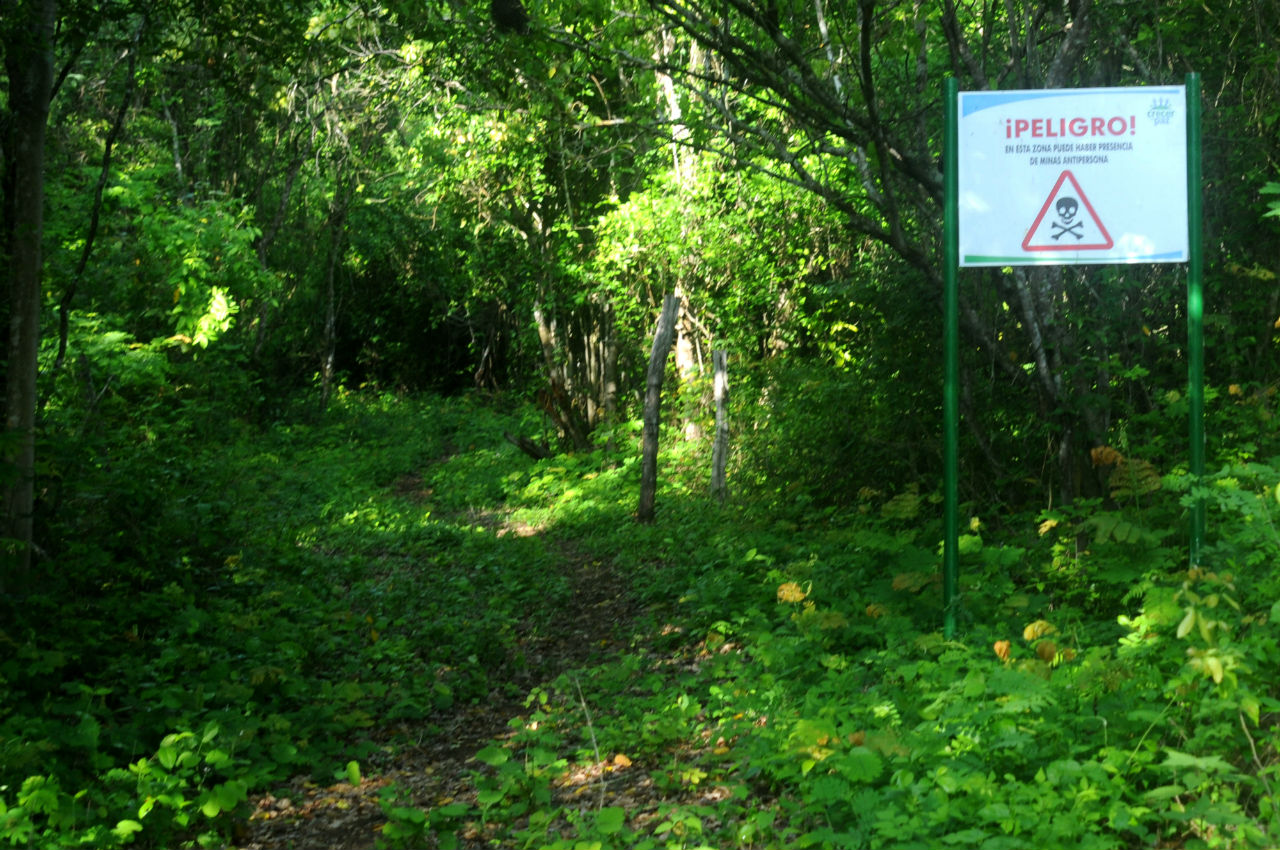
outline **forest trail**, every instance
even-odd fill
[[[637,613],[626,583],[610,561],[596,558],[568,541],[548,540],[559,573],[571,584],[573,609],[565,611],[539,634],[526,623],[519,624],[521,663],[513,666],[506,688],[497,687],[483,700],[456,705],[412,726],[401,724],[379,729],[374,737],[397,742],[383,759],[368,764],[359,784],[342,781],[327,785],[299,776],[285,786],[250,799],[251,815],[236,831],[234,850],[374,850],[386,819],[379,800],[393,788],[398,804],[426,810],[453,802],[475,806],[476,789],[471,773],[481,767],[474,755],[493,742],[511,738],[514,721],[526,711],[523,694],[610,651]],[[466,517],[500,537],[510,535],[525,537],[548,533],[543,529],[513,521],[496,511]],[[392,484],[397,495],[426,503],[432,495],[419,476],[405,475]],[[461,848],[492,847],[487,836],[478,828],[458,832]],[[557,788],[557,795],[567,797],[581,793],[582,781]]]

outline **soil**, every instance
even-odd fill
[[[565,543],[554,543],[559,568],[571,583],[576,610],[563,612],[553,627],[523,641],[525,663],[507,687],[478,703],[457,706],[416,726],[381,729],[378,736],[394,743],[385,762],[362,765],[368,774],[356,785],[344,781],[324,786],[304,777],[250,800],[252,814],[236,829],[234,849],[245,850],[373,850],[386,820],[378,800],[393,785],[402,804],[427,809],[453,802],[474,804],[476,792],[470,776],[479,766],[474,757],[482,749],[513,734],[510,721],[526,712],[524,704],[505,694],[522,693],[565,672],[585,666],[619,640],[636,610],[613,567]],[[625,805],[633,811],[644,810],[653,794],[647,774],[620,755],[563,778],[556,790],[556,806],[588,805],[592,796],[604,795],[606,773],[610,805]],[[476,518],[499,534],[533,535],[540,530],[493,517]],[[408,475],[392,486],[398,495],[427,500],[431,492]],[[460,834],[462,849],[500,846],[478,828]]]

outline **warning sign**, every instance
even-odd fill
[[[957,193],[959,266],[993,266],[1187,262],[1188,254],[1186,90],[1181,86],[959,92],[957,103]]]
[[[1114,241],[1075,177],[1070,170],[1064,170],[1057,180],[1022,242],[1023,249],[1029,251],[1066,251],[1107,250],[1114,247]]]

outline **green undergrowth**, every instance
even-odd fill
[[[970,505],[962,545],[958,634],[942,635],[939,504],[925,488],[879,484],[839,508],[811,503],[794,487],[741,492],[724,507],[707,498],[704,448],[677,442],[664,447],[656,523],[633,522],[639,475],[636,427],[598,436],[618,447],[533,462],[500,438],[522,423],[477,400],[344,396],[322,415],[296,416],[265,431],[232,424],[218,440],[140,438],[78,481],[60,518],[63,545],[41,564],[41,581],[5,619],[0,643],[0,833],[11,846],[226,846],[252,792],[299,774],[358,781],[391,765],[404,736],[433,735],[436,721],[469,702],[526,699],[507,736],[482,749],[471,763],[471,791],[425,809],[394,786],[384,789],[385,847],[448,847],[483,840],[500,847],[556,848],[1265,847],[1280,828],[1276,807],[1280,586],[1280,462],[1238,458],[1192,489],[1186,476],[1113,451],[1094,460],[1113,467],[1107,497],[1044,513],[994,515]],[[577,610],[562,558],[566,547],[609,565],[641,605],[629,638],[578,670],[530,670],[522,647]],[[1208,502],[1212,538],[1197,569],[1186,564],[1186,507],[1197,497]],[[112,512],[124,512],[128,534],[104,535]]]
[[[541,538],[495,533],[506,492],[532,463],[500,438],[516,421],[471,401],[342,398],[322,416],[303,416],[266,431],[229,429],[226,443],[141,440],[111,473],[83,479],[63,515],[65,546],[40,567],[43,581],[4,620],[0,666],[0,835],[12,846],[222,846],[250,791],[299,773],[328,778],[351,760],[374,765],[394,752],[397,728],[415,736],[432,733],[434,719],[458,705],[511,691],[507,681],[525,665],[517,643],[545,628],[566,585]],[[128,534],[103,535],[112,514]]]
[[[747,500],[722,508],[705,499],[705,456],[697,449],[673,445],[665,456],[658,523],[645,528],[630,521],[637,475],[631,465],[602,466],[599,457],[562,458],[533,472],[519,498],[524,516],[613,559],[650,611],[630,650],[592,668],[570,672],[532,692],[510,738],[479,754],[474,773],[478,801],[422,810],[388,799],[388,846],[452,846],[479,828],[499,846],[553,848],[794,848],[1268,847],[1280,830],[1273,789],[1280,778],[1277,621],[1280,617],[1280,581],[1272,569],[1280,553],[1280,463],[1236,462],[1192,490],[1184,473],[1160,475],[1150,463],[1112,453],[1109,497],[1042,514],[982,517],[975,508],[962,542],[960,630],[951,640],[943,636],[937,499],[908,487],[895,495],[866,489],[856,504],[837,509]],[[1208,503],[1213,538],[1196,570],[1186,564],[1186,510],[1197,496]]]

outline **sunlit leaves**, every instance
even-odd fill
[[[802,601],[806,598],[807,592],[797,582],[786,582],[779,586],[777,590],[777,597],[779,602],[786,603],[797,603]]]
[[[1052,663],[1058,652],[1058,648],[1055,642],[1051,640],[1042,640],[1037,643],[1035,649],[1036,655],[1043,661],[1047,663]]]
[[[1056,628],[1046,620],[1038,620],[1029,624],[1024,628],[1023,635],[1024,640],[1030,642],[1056,632]]]
[[[510,758],[510,752],[505,748],[494,746],[489,746],[482,749],[475,754],[474,758],[479,761],[491,767],[497,767],[506,763]]]
[[[621,832],[625,824],[627,813],[624,808],[617,806],[608,806],[600,809],[596,814],[596,827],[603,835],[613,835]]]
[[[931,584],[938,584],[941,580],[941,573],[928,573],[921,571],[911,571],[894,574],[891,587],[895,590],[906,591],[912,593],[918,593]]]
[[[886,518],[904,520],[914,519],[920,513],[921,498],[918,492],[908,491],[895,496],[882,506],[881,515]]]
[[[1280,216],[1280,200],[1269,200],[1267,203],[1268,211],[1264,214],[1263,218]],[[1268,182],[1261,187],[1259,191],[1263,194],[1280,194],[1280,182]]]

